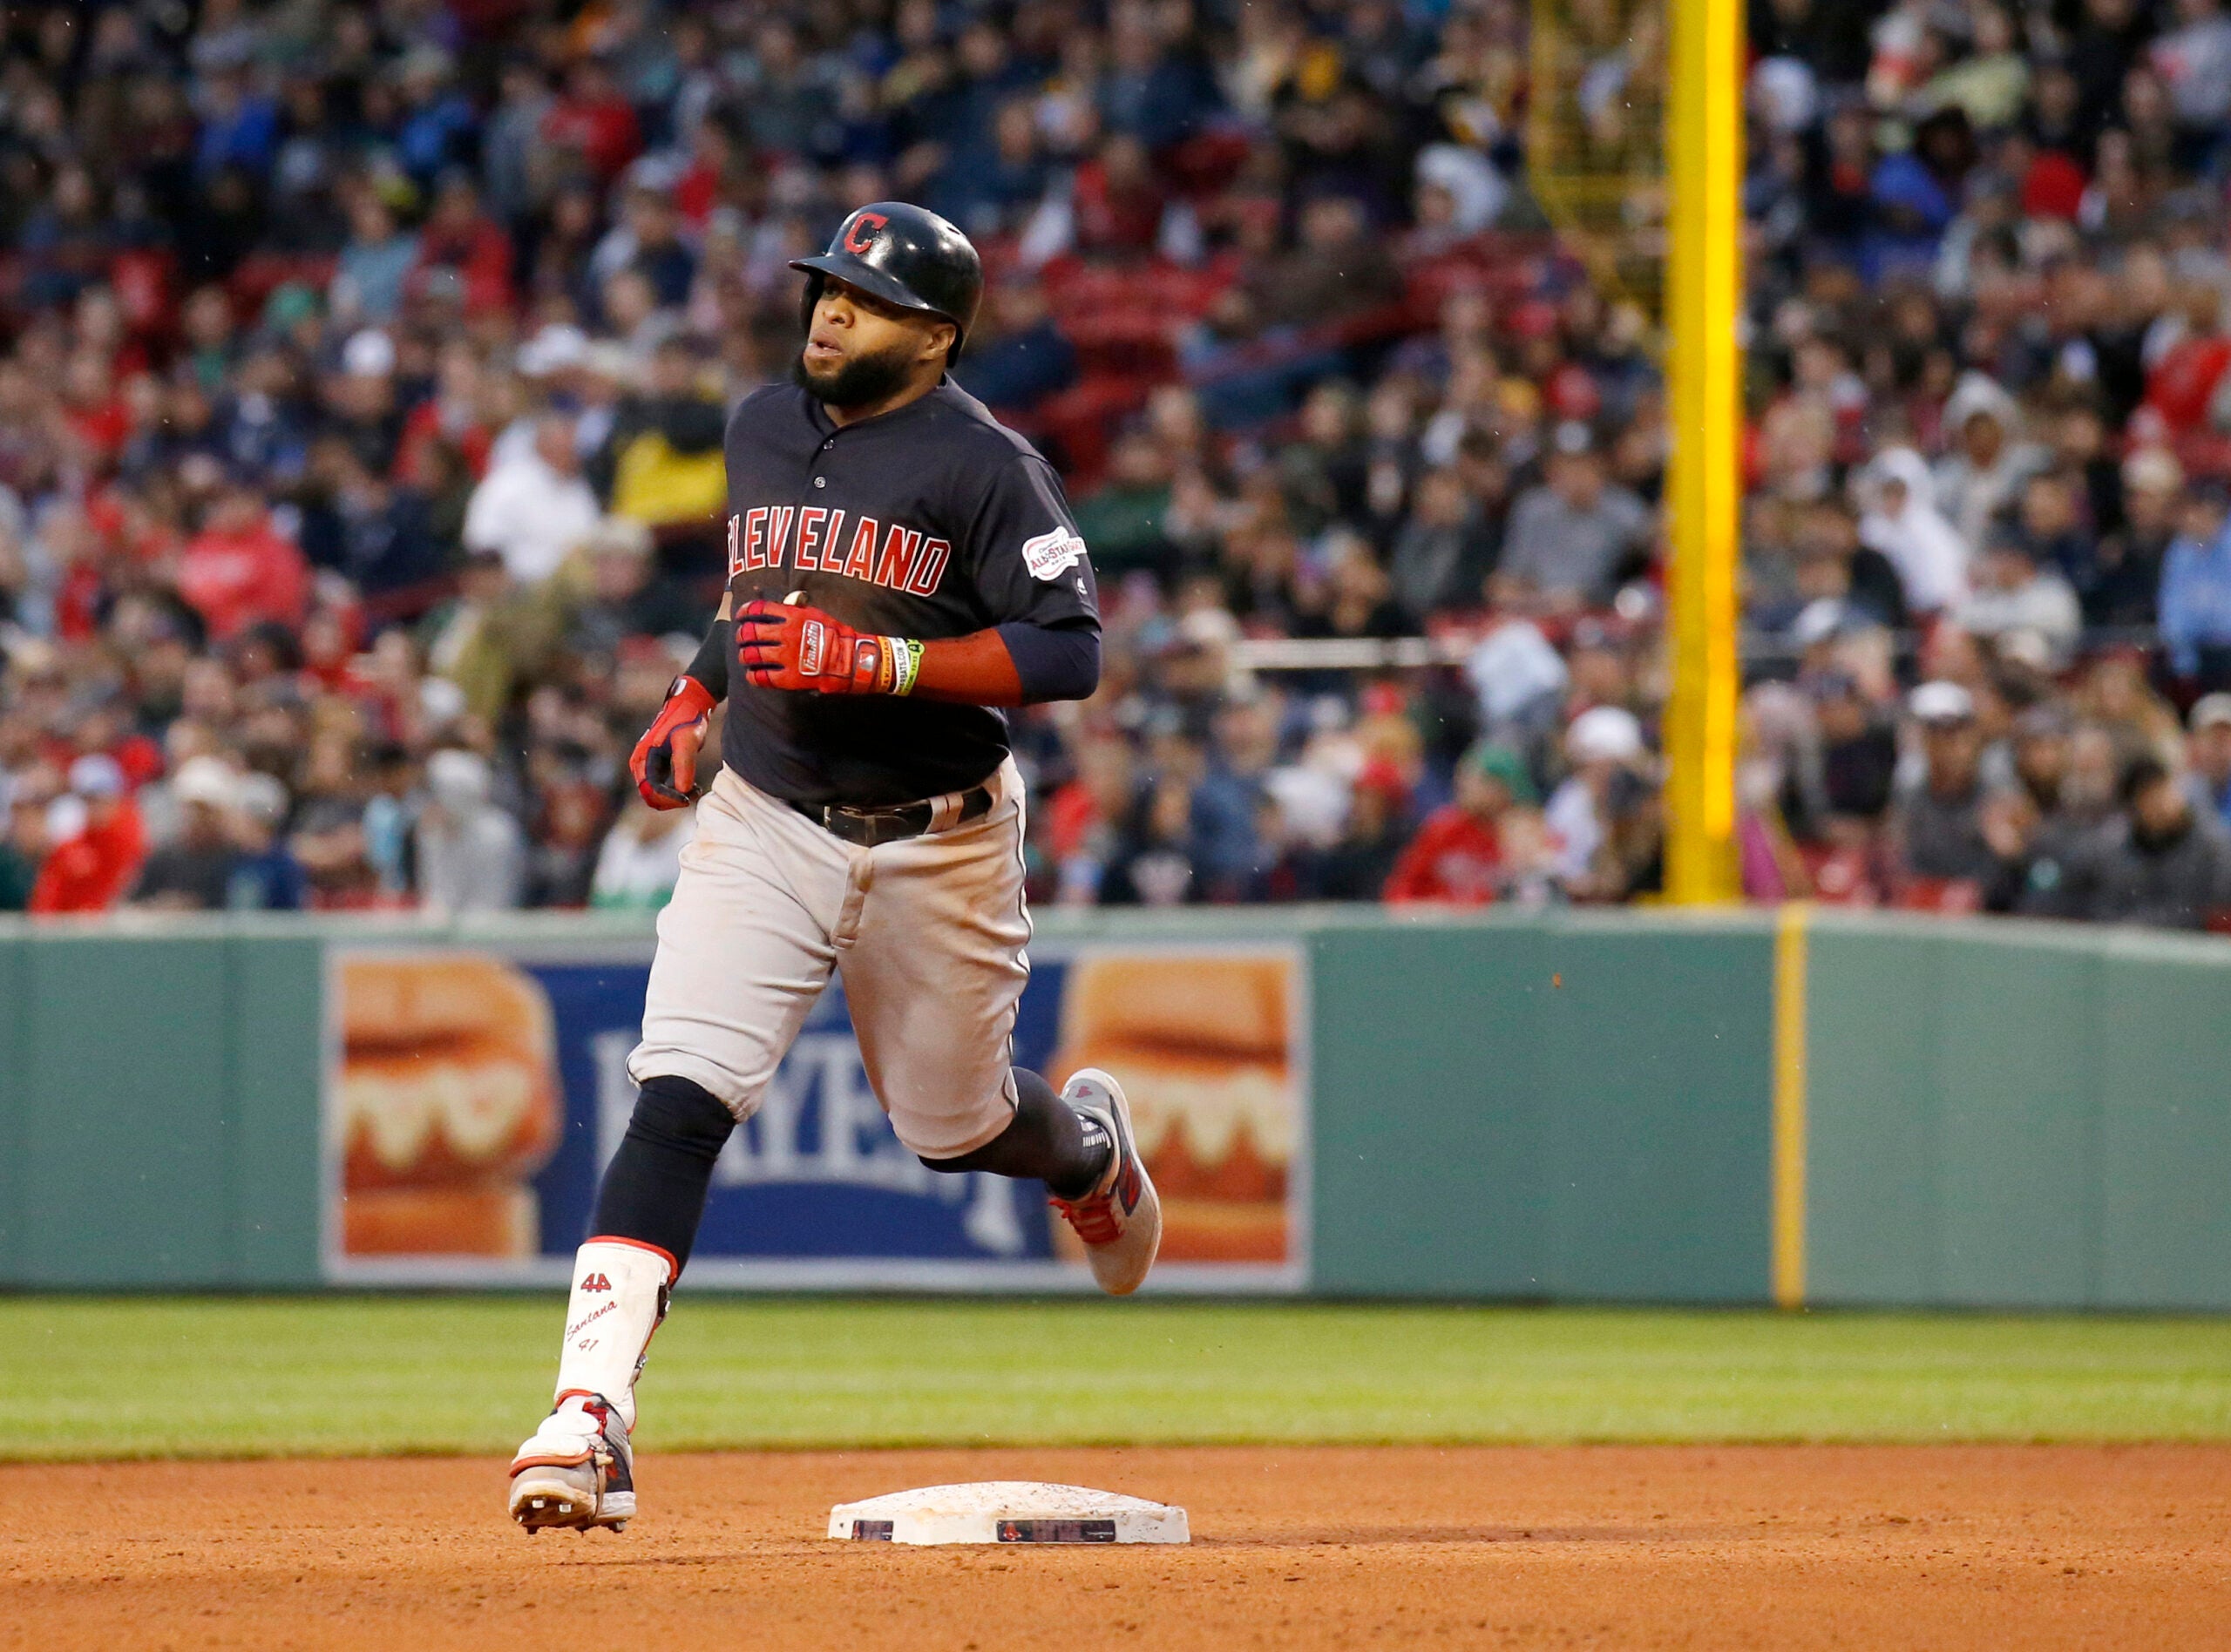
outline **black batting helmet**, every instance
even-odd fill
[[[792,261],[790,266],[808,274],[802,305],[802,324],[809,326],[825,278],[831,276],[895,305],[940,316],[953,323],[957,333],[947,360],[956,359],[976,315],[984,282],[979,253],[961,231],[940,216],[908,204],[885,200],[858,208],[844,219],[822,255]]]

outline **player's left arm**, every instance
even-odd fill
[[[863,633],[815,608],[759,600],[744,606],[736,614],[737,657],[748,680],[757,687],[837,694],[885,694],[997,708],[1088,698],[1098,685],[1101,632],[1087,551],[1049,466],[1033,454],[1016,457],[996,473],[964,539],[970,553],[947,577],[967,576],[996,624],[960,637],[926,640]]]
[[[669,685],[666,701],[632,752],[629,768],[645,803],[655,810],[685,808],[701,795],[696,778],[700,755],[713,708],[728,696],[733,599],[724,594],[715,620],[691,665]]]

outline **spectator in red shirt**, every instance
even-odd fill
[[[96,349],[81,349],[71,356],[64,368],[63,389],[68,429],[83,446],[85,457],[97,467],[104,469],[112,462],[131,430],[130,410],[119,393],[110,362]]]
[[[1097,155],[1077,168],[1073,195],[1075,242],[1081,251],[1102,254],[1141,254],[1153,251],[1160,234],[1166,201],[1165,192],[1156,176],[1147,150],[1136,137],[1118,133],[1107,139]]]
[[[52,506],[40,525],[38,538],[58,575],[54,590],[54,634],[65,642],[82,642],[95,635],[108,589],[104,568],[105,545],[84,509],[71,502]]]
[[[216,497],[200,532],[186,545],[178,572],[179,592],[202,616],[214,639],[222,641],[259,621],[275,620],[298,626],[304,614],[309,587],[309,566],[298,548],[273,528],[257,491],[242,484],[230,484]]]
[[[611,70],[600,60],[588,57],[575,64],[564,93],[546,115],[542,137],[553,148],[578,153],[602,185],[609,185],[642,150],[641,132],[633,108],[617,87]]]
[[[34,914],[98,912],[116,905],[134,878],[146,853],[145,836],[136,806],[126,794],[125,773],[113,758],[96,754],[78,758],[68,771],[71,796],[85,811],[82,827],[57,843],[42,864],[27,909]]]
[[[709,115],[699,119],[690,129],[688,162],[675,184],[674,198],[675,208],[695,232],[702,232],[713,210],[735,183],[738,173],[735,139],[721,118]]]
[[[1388,903],[1436,902],[1482,906],[1495,901],[1505,869],[1504,830],[1514,809],[1533,807],[1538,797],[1522,756],[1507,746],[1482,741],[1468,750],[1457,766],[1455,800],[1430,815],[1400,856],[1387,883],[1384,897]]]
[[[2180,437],[2206,427],[2218,385],[2231,362],[2231,342],[2221,329],[2221,295],[2207,281],[2187,281],[2179,294],[2184,330],[2153,365],[2146,379],[2146,403],[2160,414],[2173,434]]]
[[[478,193],[469,173],[455,169],[444,175],[433,208],[418,235],[417,262],[408,282],[412,293],[423,292],[428,273],[443,267],[455,271],[463,283],[465,315],[482,315],[509,310],[512,301],[512,245],[502,228],[482,212]]]
[[[1048,807],[1048,850],[1057,870],[1061,899],[1068,904],[1090,904],[1095,902],[1120,822],[1136,802],[1137,783],[1130,748],[1122,739],[1104,735],[1087,739],[1080,750],[1076,776],[1054,792]]]
[[[458,339],[445,345],[438,356],[434,392],[413,406],[403,420],[393,468],[394,480],[431,494],[439,488],[444,476],[436,450],[443,443],[453,448],[476,482],[486,474],[495,436],[486,418],[490,386],[477,350],[471,342]]]

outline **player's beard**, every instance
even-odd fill
[[[849,357],[833,374],[816,375],[805,365],[803,347],[792,367],[795,382],[828,406],[851,410],[883,401],[901,389],[906,380],[915,345],[910,341],[904,341],[879,354]]]

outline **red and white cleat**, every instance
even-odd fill
[[[1158,1196],[1136,1148],[1128,1102],[1122,1087],[1112,1076],[1099,1069],[1083,1068],[1070,1076],[1061,1094],[1080,1114],[1098,1120],[1116,1145],[1110,1165],[1094,1190],[1080,1199],[1049,1201],[1083,1240],[1096,1283],[1108,1295],[1126,1296],[1136,1290],[1149,1275],[1158,1249],[1163,1223]]]
[[[512,1462],[509,1507],[512,1517],[532,1535],[546,1527],[588,1530],[603,1526],[617,1533],[634,1513],[636,1499],[632,1479],[632,1452],[626,1424],[601,1396],[568,1395],[522,1446]]]

